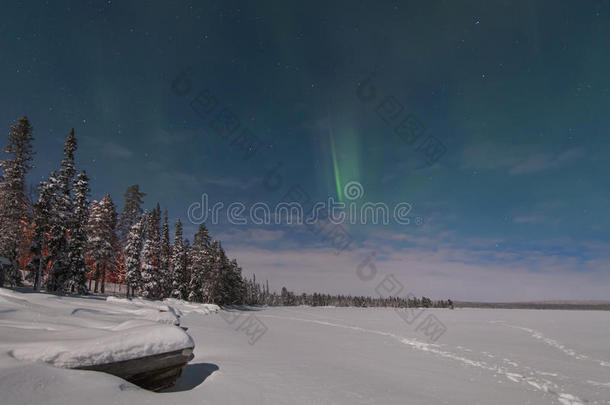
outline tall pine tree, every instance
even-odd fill
[[[47,266],[48,260],[45,254],[45,250],[47,245],[47,234],[49,233],[52,204],[52,200],[54,197],[54,189],[48,181],[42,181],[39,186],[39,197],[34,206],[33,212],[34,220],[34,231],[30,247],[31,260],[27,267],[34,275],[34,291],[40,290]]]
[[[89,203],[88,196],[90,192],[89,185],[89,180],[85,171],[81,171],[78,175],[74,183],[74,215],[70,230],[70,272],[72,280],[72,290],[81,293],[86,293],[86,270],[85,253],[88,239],[87,234],[87,227],[89,215]]]
[[[177,220],[175,227],[175,235],[172,250],[172,268],[173,272],[171,297],[179,299],[186,299],[188,287],[186,276],[186,272],[185,251],[182,238],[183,238],[183,232],[181,220]]]
[[[136,292],[141,288],[142,284],[141,262],[141,258],[143,239],[143,223],[141,219],[132,226],[128,237],[124,255],[125,256],[126,266],[127,296],[131,295],[135,296]]]
[[[50,273],[47,283],[47,289],[63,293],[68,287],[71,278],[70,265],[70,249],[68,237],[68,232],[73,224],[73,216],[72,185],[75,172],[74,156],[77,146],[73,128],[68,135],[64,147],[64,154],[59,172],[54,172],[48,180],[55,189],[56,195],[53,201],[51,213],[50,240],[48,246],[50,252],[49,257],[51,264]]]
[[[125,201],[123,210],[120,215],[117,226],[119,234],[119,239],[123,247],[127,241],[132,226],[141,219],[143,199],[146,195],[146,193],[140,191],[139,185],[135,184],[128,187],[125,192],[124,197]]]
[[[227,303],[233,305],[240,304],[244,303],[246,295],[246,288],[244,280],[242,276],[242,270],[235,259],[232,259],[228,264],[227,271],[225,277],[225,282],[227,283],[229,292],[227,298]]]
[[[172,290],[171,255],[171,247],[170,242],[167,209],[164,213],[160,245],[159,261],[160,279],[160,291],[162,297],[170,297]]]
[[[190,292],[189,287],[192,271],[190,259],[191,255],[191,247],[189,239],[185,238],[183,243],[184,251],[183,261],[184,265],[185,273],[186,291],[183,299],[188,299],[189,293]]]
[[[241,275],[241,270],[234,259],[230,262],[219,240],[212,243],[213,258],[208,279],[208,293],[207,300],[219,305],[233,305],[242,303],[245,295],[245,289]]]
[[[115,205],[110,196],[111,195],[106,195],[102,200],[102,202],[108,223],[109,231],[109,238],[112,249],[111,255],[108,259],[108,264],[103,268],[102,277],[101,292],[105,293],[105,284],[108,277],[112,277],[115,281],[118,280],[117,253],[120,251],[118,242],[118,238],[116,233],[117,219],[118,218]]]
[[[58,172],[52,172],[48,180],[52,193],[49,221],[49,229],[47,246],[48,252],[47,259],[50,264],[48,277],[46,281],[46,286],[49,291],[55,291],[63,293],[70,279],[70,269],[69,248],[67,236],[67,223],[66,218],[71,216],[68,210],[65,199],[65,195],[61,192],[62,188],[59,177]]]
[[[100,202],[94,201],[91,206],[87,229],[88,237],[87,251],[94,269],[93,276],[95,280],[95,292],[100,291],[99,285],[101,281],[101,293],[105,293],[105,282],[106,276],[114,271],[115,266],[116,232],[115,234],[116,222],[116,212],[112,201],[109,195],[106,195]]]
[[[160,284],[159,258],[160,248],[159,221],[159,210],[155,209],[146,216],[146,236],[144,242],[142,253],[142,275],[143,289],[142,294],[149,298],[157,298],[161,297]]]
[[[211,246],[209,233],[204,223],[201,223],[197,232],[194,236],[193,246],[190,249],[188,258],[191,276],[189,284],[189,292],[188,301],[203,302],[208,296],[208,290],[210,271],[210,267],[212,263]]]
[[[21,282],[21,278],[18,269],[18,258],[20,257],[23,238],[24,223],[28,220],[29,202],[25,190],[25,177],[28,170],[32,168],[31,162],[33,153],[32,146],[32,128],[27,117],[24,116],[18,120],[16,124],[11,127],[8,136],[8,144],[3,151],[10,156],[1,162],[2,174],[0,185],[0,254],[10,260],[11,264],[5,276],[4,272],[0,267],[0,286],[2,286],[6,277],[12,286]]]
[[[204,298],[206,302],[221,304],[225,302],[225,292],[222,283],[222,277],[224,269],[226,266],[226,257],[225,257],[219,242],[215,240],[211,245],[211,258],[208,270],[204,289],[205,293]]]

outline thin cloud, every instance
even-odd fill
[[[487,143],[482,144],[470,145],[464,148],[461,153],[462,169],[473,170],[488,170],[507,169],[510,174],[517,175],[536,173],[560,168],[565,166],[584,157],[586,153],[585,149],[581,147],[572,148],[562,152],[554,153],[533,151],[525,146],[505,145]]]
[[[517,223],[530,224],[542,223],[546,222],[546,218],[544,216],[536,215],[528,215],[526,216],[518,216],[513,218],[513,222]]]
[[[257,178],[246,181],[237,178],[225,177],[201,176],[191,173],[174,170],[168,170],[162,165],[157,162],[149,162],[146,167],[150,170],[158,172],[157,176],[163,181],[168,181],[180,184],[190,190],[197,189],[203,190],[206,186],[214,186],[231,189],[247,190],[253,187],[258,183],[259,179]]]
[[[124,159],[128,159],[133,156],[133,152],[128,148],[113,141],[103,141],[93,137],[89,136],[79,136],[79,138],[84,145],[89,148],[101,151],[104,155],[111,158]]]
[[[263,242],[261,243],[276,241],[283,239],[285,236],[285,232],[281,230],[269,230],[253,228],[236,228],[230,231],[221,233],[217,235],[217,239],[231,243],[254,242]]]
[[[113,142],[107,142],[103,145],[102,149],[105,154],[111,157],[125,159],[131,158],[133,156],[133,152],[127,148],[123,146]]]
[[[203,184],[212,185],[226,188],[235,189],[247,190],[258,184],[260,180],[259,178],[251,179],[247,181],[241,179],[226,177],[211,177],[207,176],[200,179],[202,185]]]
[[[533,155],[511,168],[509,172],[515,175],[527,174],[560,168],[568,164],[585,156],[585,152],[583,148],[574,148],[558,154],[544,153]]]

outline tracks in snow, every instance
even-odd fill
[[[502,321],[492,321],[492,323],[496,323],[508,327],[524,331],[530,333],[531,337],[532,337],[554,348],[559,350],[565,354],[578,360],[590,360],[598,364],[603,367],[610,367],[610,362],[605,362],[607,361],[593,359],[587,355],[581,354],[572,349],[568,348],[563,344],[556,340],[549,338],[545,336],[540,332],[536,330],[529,328],[516,325],[508,324]]]
[[[339,328],[377,335],[393,339],[415,350],[425,352],[469,366],[485,370],[514,382],[534,389],[544,394],[549,395],[556,401],[563,405],[582,405],[592,402],[562,391],[562,388],[549,378],[565,380],[570,378],[554,373],[539,371],[526,366],[520,367],[518,363],[507,358],[503,358],[501,362],[495,364],[482,360],[477,360],[465,355],[444,349],[444,345],[428,343],[417,339],[404,337],[393,333],[319,319],[309,319],[300,317],[259,314],[257,316],[262,317],[309,323],[323,326]],[[548,344],[554,345],[558,348],[563,346],[551,339],[545,338],[538,333],[542,341]],[[469,353],[474,352],[470,349],[458,345],[457,349]],[[586,382],[604,388],[607,384],[591,381]],[[497,357],[493,355],[483,351],[482,355],[492,359]],[[583,356],[574,352],[574,356]]]

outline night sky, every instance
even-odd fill
[[[610,6],[608,2],[508,1],[332,2],[248,1],[183,2],[63,1],[42,3],[12,1],[2,6],[0,25],[0,121],[6,132],[15,119],[26,114],[34,125],[36,167],[28,176],[34,185],[59,165],[64,137],[73,126],[79,141],[76,164],[90,174],[94,200],[109,193],[121,209],[126,186],[139,183],[148,209],[159,202],[173,221],[180,217],[190,238],[198,226],[187,221],[187,208],[205,192],[211,201],[276,204],[295,185],[317,200],[340,197],[347,182],[360,182],[365,194],[358,202],[411,203],[411,224],[345,225],[353,243],[339,254],[333,244],[300,225],[209,224],[210,231],[241,264],[245,274],[269,279],[272,289],[375,295],[375,286],[391,273],[414,295],[467,300],[610,299],[610,163],[610,113]],[[192,100],[205,89],[261,142],[258,150],[250,158],[210,130],[210,120],[193,110]],[[388,122],[377,107],[390,96],[401,107],[401,117],[412,117],[447,150],[431,163],[424,152],[396,134],[396,121]],[[357,277],[358,265],[375,251],[376,278],[367,282]],[[360,85],[373,73],[376,98],[363,101]],[[276,188],[267,186],[272,169],[282,180]],[[188,76],[189,88],[175,86],[181,74]]]

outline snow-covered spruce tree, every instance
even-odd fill
[[[154,273],[158,271],[158,270],[154,264],[154,258],[152,240],[147,238],[144,242],[142,253],[142,264],[141,268],[142,282],[142,294],[144,297],[155,298],[158,290],[158,284]]]
[[[101,274],[101,267],[104,261],[104,257],[108,254],[107,250],[110,249],[110,243],[105,240],[102,224],[103,221],[101,205],[99,201],[95,200],[91,202],[87,227],[88,238],[87,245],[87,255],[89,259],[89,262],[93,269],[90,273],[90,279],[96,280],[95,281],[94,293],[99,292],[99,278]]]
[[[94,201],[91,205],[87,229],[88,237],[87,251],[95,270],[93,271],[95,282],[95,293],[99,291],[100,280],[101,282],[101,292],[104,293],[105,287],[105,279],[108,273],[114,272],[115,260],[116,236],[115,230],[116,224],[116,212],[110,196],[106,195],[100,202]]]
[[[56,194],[51,212],[51,220],[49,248],[49,259],[51,263],[50,273],[47,282],[47,289],[51,291],[65,292],[69,285],[71,277],[70,266],[70,249],[68,237],[68,231],[72,227],[73,213],[72,186],[75,172],[74,159],[74,152],[78,149],[73,128],[66,138],[60,170],[51,174],[49,181],[55,188]]]
[[[161,297],[168,297],[171,295],[173,286],[172,283],[171,260],[171,247],[170,242],[167,210],[165,210],[164,215],[161,235],[159,260],[160,280],[160,291]]]
[[[74,215],[70,231],[70,270],[72,286],[72,291],[76,291],[81,294],[86,292],[86,270],[85,253],[88,239],[87,234],[87,226],[89,215],[89,203],[88,196],[90,192],[89,185],[89,180],[84,170],[78,174],[74,184]]]
[[[34,231],[30,247],[31,259],[28,265],[29,270],[34,274],[34,290],[39,291],[41,287],[44,274],[47,267],[48,260],[44,253],[47,243],[47,235],[49,231],[52,205],[52,200],[54,197],[54,189],[48,181],[42,181],[39,186],[39,197],[35,204],[33,209],[34,227]]]
[[[219,242],[216,240],[212,242],[210,250],[211,254],[210,264],[204,290],[205,290],[206,294],[204,297],[205,301],[221,305],[225,302],[225,296],[224,287],[222,284],[222,277],[225,264],[223,260],[224,251],[223,253]]]
[[[141,256],[143,240],[143,222],[140,220],[134,224],[131,228],[127,241],[124,254],[126,264],[127,298],[130,294],[135,297],[136,292],[140,289],[142,284],[141,261]]]
[[[219,305],[233,305],[242,303],[244,296],[244,284],[241,275],[241,270],[235,261],[229,261],[223,248],[219,241],[215,241],[212,245],[213,259],[209,278],[208,279],[208,300]]]
[[[185,273],[186,289],[184,299],[188,299],[189,291],[189,286],[191,278],[192,271],[191,267],[190,256],[191,247],[189,239],[185,238],[183,243],[184,251],[183,261],[184,265]]]
[[[246,293],[246,289],[245,282],[242,276],[242,270],[235,259],[234,259],[229,262],[228,267],[227,277],[226,279],[229,285],[229,290],[228,303],[232,305],[241,304],[245,303]]]
[[[102,199],[102,204],[104,209],[105,217],[108,223],[109,235],[112,251],[107,260],[107,265],[103,267],[101,282],[101,293],[105,293],[105,284],[108,277],[112,277],[114,280],[118,280],[117,253],[120,251],[116,232],[117,220],[118,216],[117,215],[116,208],[109,194]]]
[[[58,173],[53,171],[50,176],[48,181],[53,193],[53,197],[51,200],[51,205],[49,221],[49,227],[47,247],[48,251],[47,259],[50,264],[48,277],[46,280],[46,288],[50,291],[64,292],[70,280],[70,271],[69,246],[67,236],[67,223],[66,218],[70,218],[65,196],[61,191],[61,186]]]
[[[188,301],[203,302],[209,295],[208,289],[210,273],[212,261],[210,237],[207,228],[203,222],[194,236],[193,244],[190,250],[188,259],[190,266],[191,277],[189,284],[189,292]]]
[[[185,251],[182,238],[183,236],[182,222],[178,219],[175,226],[175,235],[172,250],[171,266],[173,271],[172,274],[172,288],[171,297],[179,299],[187,299],[187,294],[188,286],[187,284],[185,262]]]
[[[119,234],[119,238],[121,246],[125,246],[132,227],[136,222],[140,221],[141,217],[143,211],[141,207],[143,202],[143,198],[147,194],[139,190],[139,185],[135,184],[128,187],[124,193],[125,202],[123,210],[120,215],[117,226]]]
[[[142,294],[146,297],[155,299],[160,297],[160,282],[159,259],[160,246],[159,223],[159,210],[154,209],[150,214],[146,215],[146,227],[144,243],[142,251],[142,264],[141,268],[142,276]]]
[[[189,268],[191,275],[188,288],[188,301],[197,302],[203,302],[203,289],[205,278],[206,265],[203,260],[202,253],[199,248],[192,246],[188,253],[188,260],[190,264]]]
[[[119,246],[116,252],[117,256],[117,267],[118,281],[123,282],[128,285],[127,278],[127,259],[125,255],[125,251],[126,246],[132,226],[141,220],[143,198],[146,194],[139,190],[139,184],[128,186],[124,194],[125,202],[123,210],[120,215],[117,223],[118,239]]]
[[[29,209],[29,202],[25,190],[25,177],[28,170],[32,168],[31,162],[33,153],[32,146],[32,128],[27,117],[23,116],[11,127],[8,136],[8,143],[3,151],[10,156],[1,162],[2,174],[0,182],[0,255],[10,260],[12,265],[6,276],[0,268],[0,287],[4,284],[5,277],[11,286],[21,283],[20,273],[18,269],[18,259],[21,254],[21,244],[23,237],[23,222],[27,220]]]

